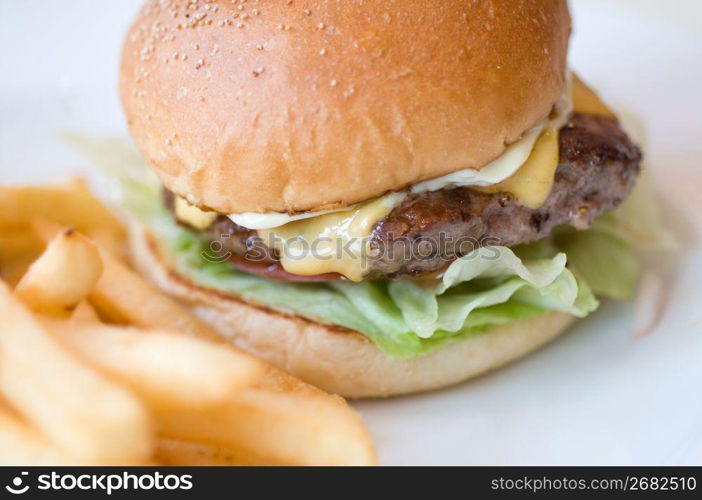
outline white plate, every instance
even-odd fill
[[[674,271],[664,276],[670,299],[659,324],[647,337],[633,337],[634,305],[610,303],[550,346],[508,368],[454,388],[425,395],[355,404],[372,428],[384,464],[702,464],[702,251],[700,244],[702,197],[702,98],[702,12],[696,1],[673,1],[665,5],[652,0],[580,0],[573,3],[576,28],[571,58],[573,66],[611,102],[637,113],[648,124],[649,160],[659,189],[669,207],[667,218],[684,243],[684,252],[671,262],[657,263]],[[139,0],[100,0],[98,10],[90,0],[0,0],[0,178],[0,182],[46,181],[78,170],[90,172],[91,167],[56,140],[55,133],[66,129],[125,134],[115,86],[120,41]]]

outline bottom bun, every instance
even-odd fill
[[[317,322],[248,302],[238,297],[210,288],[201,287],[176,272],[168,263],[169,259],[142,227],[134,224],[129,232],[135,266],[155,285],[189,305],[194,313],[238,346],[303,380],[329,392],[352,398],[384,397],[430,390],[454,384],[502,366],[525,355],[550,341],[567,329],[574,319],[571,315],[553,312],[495,327],[488,332],[449,344],[420,357],[403,360],[394,360],[383,353],[363,334],[346,328]]]

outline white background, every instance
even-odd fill
[[[702,199],[702,98],[702,2],[682,0],[577,0],[572,3],[576,27],[571,49],[571,64],[610,102],[641,117],[647,125],[649,150],[647,157],[667,209],[667,220],[682,242],[682,254],[657,266],[673,268],[671,273],[662,274],[669,301],[656,331],[643,338],[633,338],[631,331],[636,305],[609,303],[566,336],[532,356],[501,371],[457,387],[425,395],[356,404],[373,430],[384,464],[702,464],[702,253],[699,242]],[[126,134],[116,94],[117,65],[122,36],[140,2],[135,0],[0,0],[0,182],[46,181],[73,172],[95,170],[55,139],[58,131],[75,130],[91,133]]]

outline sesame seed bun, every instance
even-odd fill
[[[120,79],[121,96],[131,133],[167,188],[197,204],[224,213],[321,210],[342,207],[464,168],[480,168],[498,156],[527,130],[546,117],[564,90],[570,20],[566,0],[438,0],[292,1],[250,0],[246,2],[173,0],[147,3],[133,24],[124,46]]]

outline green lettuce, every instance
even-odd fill
[[[240,271],[211,254],[207,245],[193,232],[174,223],[172,216],[162,205],[159,196],[159,185],[134,154],[115,151],[120,148],[115,141],[96,142],[73,136],[71,141],[98,163],[111,149],[114,160],[107,167],[119,181],[120,204],[145,223],[159,240],[172,248],[177,270],[196,283],[221,290],[269,307],[315,320],[354,329],[366,335],[384,352],[393,358],[408,358],[422,355],[448,343],[474,335],[488,334],[491,327],[536,316],[546,311],[560,311],[583,317],[598,308],[596,295],[619,299],[631,297],[638,275],[638,262],[627,227],[628,218],[615,215],[598,219],[588,231],[558,230],[550,237],[535,244],[512,248],[500,247],[481,248],[453,262],[440,279],[426,280],[416,279],[370,280],[359,283],[340,281],[324,283],[289,283],[270,280]]]

